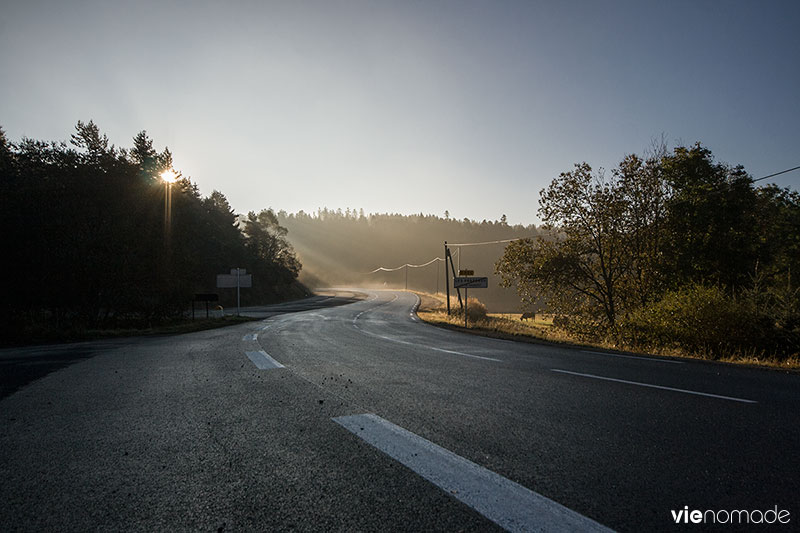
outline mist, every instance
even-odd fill
[[[491,312],[515,312],[519,310],[519,298],[514,290],[500,287],[500,279],[494,273],[494,265],[503,254],[505,243],[497,243],[475,246],[457,246],[464,243],[478,243],[536,236],[536,226],[508,225],[504,217],[497,221],[454,220],[448,216],[427,215],[377,214],[365,215],[363,210],[321,209],[311,215],[302,211],[295,214],[278,213],[279,223],[288,229],[288,238],[303,266],[300,276],[302,282],[311,287],[354,286],[369,288],[406,289],[434,293],[445,293],[444,254],[444,241],[449,243],[456,269],[472,269],[476,276],[489,276],[489,288],[471,291],[469,296],[476,297],[486,304]],[[423,265],[430,262],[427,266],[416,267],[403,265]]]

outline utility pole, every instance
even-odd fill
[[[405,267],[405,290],[408,291],[408,264],[406,264]]]
[[[446,288],[446,297],[447,313],[449,316],[451,312],[450,305],[450,300],[449,281],[447,277],[447,267],[448,263],[449,251],[447,245],[447,241],[445,241],[444,244],[445,253],[444,254],[445,260],[444,277]],[[438,274],[437,277],[438,280]]]
[[[449,258],[450,267],[453,278],[456,276],[455,267],[452,256],[449,251],[446,240],[445,243],[445,258],[446,262],[445,269],[445,278],[447,290],[447,302],[448,316],[450,313],[449,286],[449,281],[447,278],[448,275],[447,270],[447,262]],[[461,298],[460,289],[456,287],[456,290],[461,308],[465,308],[463,302]],[[459,257],[461,255],[459,252]]]

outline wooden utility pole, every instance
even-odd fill
[[[445,240],[444,244],[445,254],[444,252],[445,262],[444,274],[446,289],[446,297],[447,313],[449,316],[451,312],[450,305],[450,300],[449,281],[447,275],[447,269],[449,253],[449,250],[447,246],[447,242]]]
[[[446,262],[445,269],[445,279],[447,291],[447,308],[448,316],[451,312],[450,307],[449,290],[449,286],[450,280],[446,277],[448,276],[447,269],[448,260],[453,278],[456,276],[455,267],[452,256],[447,245],[446,240],[444,244],[445,248],[445,258]],[[458,287],[455,287],[458,297],[459,303],[462,309],[464,308],[464,304],[461,297],[460,290]]]

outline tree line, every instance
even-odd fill
[[[421,265],[444,255],[444,241],[451,243],[482,242],[534,236],[538,230],[532,225],[510,225],[504,215],[493,221],[486,220],[454,219],[446,210],[442,216],[430,214],[365,213],[362,208],[335,209],[322,208],[312,213],[302,211],[295,213],[278,212],[279,223],[289,229],[289,238],[303,264],[300,280],[306,284],[318,287],[341,286],[361,286],[404,289],[406,285],[406,269],[372,272],[379,267],[395,268],[407,263]],[[494,264],[503,252],[504,245],[500,243],[475,247],[452,247],[456,268],[473,269],[477,275],[486,275],[490,277],[489,289],[470,292],[485,302],[492,311],[516,311],[519,303],[514,291],[499,287],[500,279],[493,274]],[[444,263],[434,262],[424,268],[408,268],[408,288],[428,292],[445,291]]]
[[[668,149],[662,145],[644,156],[628,155],[609,173],[594,170],[586,163],[576,164],[573,170],[562,174],[541,191],[539,215],[544,224],[542,236],[510,243],[495,268],[506,286],[515,286],[526,305],[543,307],[556,316],[556,324],[578,336],[645,348],[673,348],[715,358],[735,354],[787,357],[800,351],[800,292],[796,281],[800,272],[800,193],[772,185],[758,186],[743,167],[717,162],[709,149],[699,144]]]
[[[131,149],[115,148],[94,122],[79,122],[68,143],[42,141],[26,138],[13,144],[0,128],[0,231],[3,235],[3,261],[7,282],[2,300],[2,326],[4,337],[9,340],[39,330],[149,324],[182,315],[190,305],[194,292],[222,292],[223,304],[230,295],[216,288],[216,274],[228,272],[232,267],[243,267],[254,274],[253,289],[242,291],[245,302],[273,301],[304,293],[296,278],[301,267],[274,212],[267,210],[237,218],[223,193],[216,191],[204,198],[190,179],[179,175],[174,183],[166,184],[160,174],[172,168],[172,155],[168,149],[158,152],[144,130],[134,137]]]

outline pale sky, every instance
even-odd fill
[[[743,165],[755,178],[800,165],[800,3],[796,1],[500,1],[299,1],[153,2],[0,0],[0,123],[10,139],[67,140],[77,120],[94,120],[116,146],[129,147],[136,132],[146,129],[160,151],[167,145],[175,156],[175,167],[197,182],[203,195],[220,189],[239,213],[269,207],[291,211],[350,207],[372,212],[427,213],[493,220],[506,213],[510,223],[537,223],[538,191],[577,161],[611,169],[626,153],[640,153],[663,133],[672,144],[703,142],[720,161]],[[800,189],[800,170],[771,180],[780,185]]]

